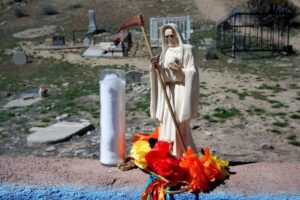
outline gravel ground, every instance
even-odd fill
[[[0,156],[0,181],[2,185],[7,184],[23,184],[38,187],[68,186],[86,188],[90,188],[94,187],[107,190],[122,190],[122,188],[134,188],[141,192],[143,185],[147,182],[148,175],[140,170],[136,169],[125,172],[116,169],[118,168],[102,166],[98,160],[72,158],[42,158],[30,156],[28,157],[14,157]],[[300,173],[299,175],[300,166],[300,162],[290,163],[259,163],[231,166],[230,169],[231,175],[224,183],[216,187],[212,192],[213,193],[240,194],[244,196],[248,196],[261,194],[282,195],[280,194],[300,195]]]

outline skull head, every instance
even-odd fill
[[[166,43],[168,47],[175,47],[179,45],[179,43],[176,33],[174,33],[173,29],[169,28],[165,29],[164,33],[164,37],[165,43]]]

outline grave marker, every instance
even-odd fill
[[[63,36],[55,35],[57,36],[53,36],[52,39],[52,45],[55,46],[64,46],[65,44],[65,40],[64,36]]]
[[[139,83],[141,82],[141,78],[143,74],[140,72],[133,70],[131,71],[129,71],[125,73],[126,83],[130,84],[133,83]]]
[[[20,65],[28,63],[27,62],[27,57],[24,51],[22,51],[24,50],[20,48],[18,49],[17,50],[13,56],[13,63],[16,64]]]

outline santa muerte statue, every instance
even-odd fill
[[[151,57],[151,117],[156,118],[159,123],[159,127],[151,134],[136,134],[132,140],[132,146],[128,162],[120,164],[119,169],[126,170],[137,167],[150,174],[146,187],[142,195],[142,199],[169,199],[171,194],[179,193],[187,191],[194,192],[203,192],[209,190],[209,185],[218,180],[223,180],[229,175],[228,170],[228,162],[220,159],[210,153],[209,148],[197,150],[191,135],[190,124],[190,119],[197,114],[197,110],[199,91],[199,78],[197,61],[194,57],[193,49],[191,45],[185,42],[176,24],[166,24],[162,26],[160,31],[162,43],[162,51],[160,56],[154,56],[147,36],[145,30],[141,14],[123,22],[116,32],[118,32],[130,26],[141,26]]]

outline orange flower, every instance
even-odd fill
[[[196,190],[207,191],[205,190],[209,189],[208,184],[209,180],[204,172],[204,164],[196,155],[189,146],[186,152],[181,158],[180,166],[186,170],[188,171],[188,178],[187,176],[188,181],[191,185],[192,186],[190,191],[193,192],[195,192]]]
[[[139,133],[135,134],[135,135],[131,141],[132,143],[136,143],[135,142],[140,140],[147,141],[151,138],[156,139],[158,139],[159,128],[156,128],[154,132],[151,134],[145,134]]]
[[[210,152],[208,147],[206,147],[205,150],[204,157],[200,158],[199,158],[203,163],[204,168],[204,172],[209,179],[211,181],[215,181],[217,175],[218,176],[220,172],[215,166],[215,163],[211,158]]]
[[[216,179],[223,178],[226,173],[222,170],[225,170],[226,161],[223,161],[218,159],[214,156],[210,155],[209,148],[205,148],[205,152],[203,157],[199,158],[197,156],[190,147],[189,147],[185,154],[184,155],[181,159],[180,166],[188,171],[188,178],[187,178],[192,187],[190,191],[193,192],[197,190],[204,191],[208,190],[209,188],[209,182],[212,182],[216,180]]]

